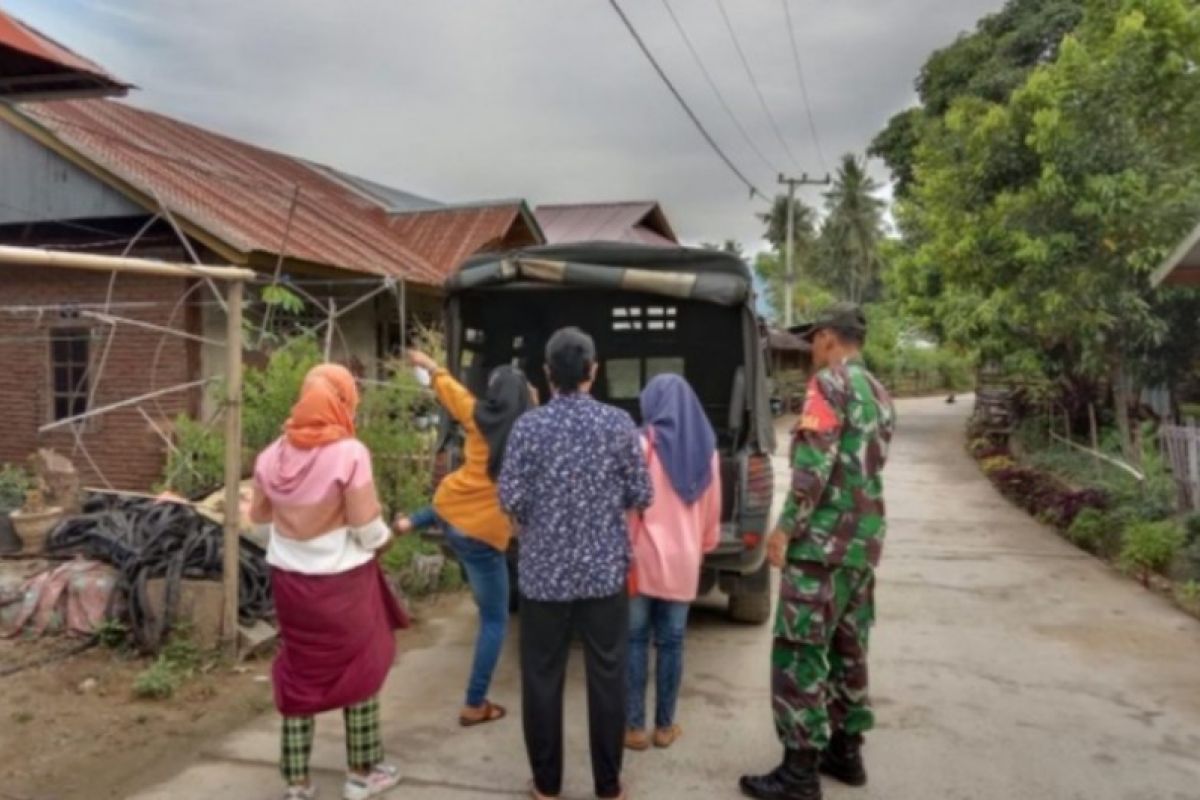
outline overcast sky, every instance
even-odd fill
[[[654,198],[662,201],[678,233],[688,242],[733,238],[757,248],[762,226],[753,215],[762,208],[708,148],[641,54],[606,0],[184,0],[0,0],[0,6],[139,86],[131,102],[211,129],[445,201],[523,197],[534,203]],[[622,0],[621,4],[677,86],[733,160],[767,195],[775,192],[775,170],[823,172],[806,120],[781,0],[723,0],[767,102],[797,163],[789,161],[754,93],[714,0],[671,0],[671,4],[749,136],[772,164],[770,172],[747,145],[712,95],[660,0]],[[790,0],[819,140],[829,168],[842,152],[861,152],[891,114],[914,102],[913,80],[926,55],[1002,5],[1002,0]]]

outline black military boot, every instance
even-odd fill
[[[822,753],[820,759],[820,772],[850,786],[859,787],[866,785],[867,777],[861,754],[861,748],[863,739],[861,735],[852,735],[841,732],[834,732],[828,747]]]
[[[742,776],[739,783],[741,790],[746,796],[760,800],[821,800],[822,796],[819,778],[817,771],[820,753],[815,750],[797,750],[787,749],[785,753],[783,763],[769,774],[758,776]]]

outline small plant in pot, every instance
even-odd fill
[[[63,508],[45,505],[45,486],[40,480],[37,486],[27,491],[25,502],[21,509],[11,512],[9,516],[16,533],[24,544],[24,551],[38,554],[44,550],[47,537],[63,516]]]
[[[25,499],[26,492],[30,489],[32,482],[25,471],[9,465],[0,465],[0,554],[16,553],[22,549],[22,543],[14,531],[9,515],[20,508]]]

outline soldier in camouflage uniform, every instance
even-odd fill
[[[840,303],[799,332],[812,344],[816,374],[810,382],[803,413],[794,430],[791,458],[793,468],[792,489],[777,527],[769,539],[768,556],[782,571],[772,656],[772,701],[777,732],[786,749],[783,765],[767,775],[742,777],[741,788],[746,795],[764,800],[820,800],[818,770],[857,787],[867,782],[860,754],[862,734],[874,726],[867,694],[867,642],[874,615],[874,570],[881,556],[886,527],[881,474],[894,428],[894,407],[885,389],[865,368],[860,352],[866,333],[866,322],[858,306]]]

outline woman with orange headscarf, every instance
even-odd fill
[[[396,768],[383,763],[378,694],[395,657],[394,629],[407,626],[407,618],[386,584],[374,555],[391,538],[388,526],[383,522],[368,450],[355,436],[354,416],[360,399],[352,374],[341,366],[326,363],[309,371],[282,436],[259,454],[255,468],[251,522],[267,529],[273,592],[281,642],[273,667],[275,702],[283,718],[281,771],[287,784],[286,800],[310,800],[317,795],[309,774],[315,714],[341,708],[345,718],[349,773],[343,791],[344,800],[361,800],[382,794],[400,782]]]

